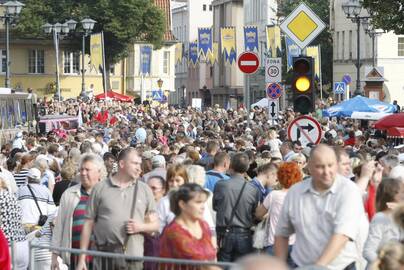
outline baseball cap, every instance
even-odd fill
[[[28,172],[28,175],[27,176],[32,179],[36,180],[40,180],[41,176],[41,173],[39,169],[35,168],[31,168]]]

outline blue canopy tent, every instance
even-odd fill
[[[357,96],[353,98],[333,106],[324,110],[323,111],[323,116],[328,117],[338,117],[357,118],[353,116],[358,114],[356,113],[367,113],[370,120],[372,118],[371,114],[373,114],[379,118],[390,113],[394,113],[395,109],[394,105],[387,103],[374,99],[367,98],[362,96]]]

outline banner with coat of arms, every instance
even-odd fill
[[[258,52],[258,30],[257,26],[244,26],[244,39],[245,51],[253,51],[257,50]]]
[[[212,49],[213,44],[212,37],[212,28],[198,28],[198,52],[205,58],[207,57],[208,53],[211,53],[213,48]]]
[[[189,63],[193,65],[195,67],[198,61],[198,45],[196,41],[194,42],[190,42],[189,45]]]
[[[221,36],[222,54],[223,52],[225,62],[230,62],[228,63],[233,64],[234,61],[235,63],[237,58],[236,43],[236,32],[234,27],[224,27],[222,28],[221,29]]]

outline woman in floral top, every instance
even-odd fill
[[[183,259],[207,261],[216,261],[216,250],[214,246],[212,236],[208,224],[203,220],[204,206],[209,194],[201,187],[193,182],[182,186],[170,195],[170,205],[171,211],[175,214],[175,218],[164,230],[160,239],[160,257],[169,258]],[[162,269],[170,269],[175,270],[190,269],[188,265],[162,265],[167,267]],[[212,270],[218,268],[211,266],[202,268]]]
[[[10,246],[13,244],[14,246],[14,252],[15,256],[14,260],[15,264],[13,269],[21,270],[25,270],[28,268],[29,260],[28,262],[29,256],[28,241],[26,241],[25,233],[21,223],[22,217],[22,210],[15,196],[7,190],[6,184],[4,180],[0,178],[0,228],[3,232]]]

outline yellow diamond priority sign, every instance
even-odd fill
[[[308,6],[302,3],[281,23],[280,27],[284,33],[290,37],[302,50],[313,41],[322,31],[325,27],[324,23]]]

